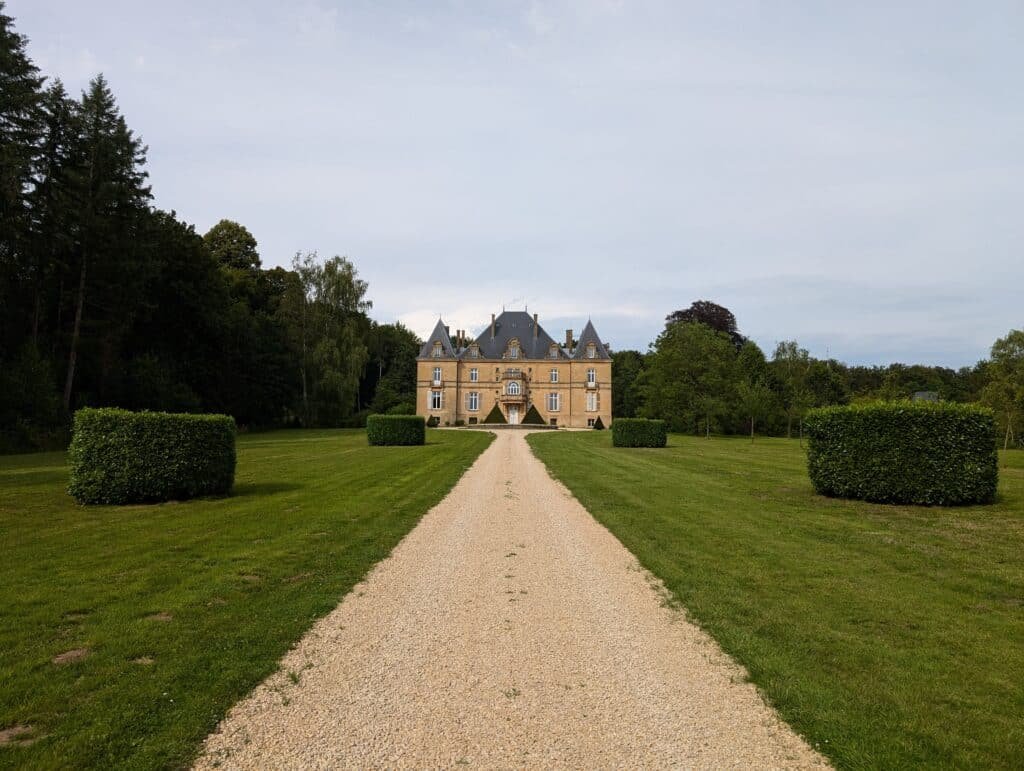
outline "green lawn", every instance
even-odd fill
[[[239,437],[236,486],[232,497],[148,506],[80,508],[66,495],[67,471],[63,453],[0,457],[0,731],[18,724],[32,726],[35,744],[0,746],[0,767],[148,768],[186,765],[229,706],[274,670],[283,653],[411,529],[426,510],[443,497],[492,438],[481,432],[429,431],[427,447],[370,448],[362,431],[289,431]],[[53,657],[74,649],[88,649],[88,656],[77,663],[53,664]]]
[[[652,573],[659,576],[699,623],[741,663],[785,719],[842,768],[951,767],[1020,768],[1024,761],[1024,451],[1002,456],[1000,495],[995,506],[946,509],[884,506],[816,497],[806,475],[804,452],[794,440],[710,440],[672,435],[667,450],[612,449],[609,432],[535,434],[528,438],[538,456]]]

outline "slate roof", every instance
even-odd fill
[[[595,344],[595,359],[609,359],[610,356],[604,343],[602,343],[591,321],[589,320],[581,333],[575,350],[573,356],[574,359],[583,359],[587,358],[587,347],[589,343]]]
[[[481,357],[486,358],[500,359],[506,352],[509,343],[514,337],[520,341],[521,358],[532,359],[549,358],[550,347],[557,344],[539,324],[537,324],[537,336],[534,340],[534,319],[529,313],[522,311],[504,311],[495,319],[495,336],[491,340],[489,324],[474,341],[479,347]]]
[[[432,353],[435,342],[441,342],[442,346],[443,356],[447,358],[456,358],[456,353],[450,337],[442,319],[439,319],[433,331],[421,348],[419,358],[432,358]]]
[[[538,322],[536,340],[534,336],[534,317],[526,311],[504,311],[495,318],[495,335],[492,340],[489,323],[474,342],[479,347],[480,359],[501,359],[505,354],[512,339],[518,339],[520,346],[520,359],[550,359],[551,346],[557,347],[560,358],[585,358],[587,343],[594,342],[596,346],[596,359],[610,359],[607,348],[601,341],[592,323],[588,321],[579,338],[579,343],[574,352],[568,350],[550,336]],[[419,359],[431,359],[435,340],[442,343],[443,358],[468,358],[469,347],[456,350],[442,320],[439,320],[433,331],[421,348]]]

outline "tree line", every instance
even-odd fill
[[[613,414],[618,417],[649,417],[665,419],[674,432],[801,436],[803,415],[814,407],[870,401],[907,399],[922,392],[944,401],[979,402],[994,409],[1004,446],[1022,444],[1021,424],[1024,419],[1024,331],[1014,330],[993,345],[990,358],[960,369],[921,365],[850,366],[833,359],[817,359],[795,341],[779,342],[769,356],[739,332],[733,312],[705,299],[668,315],[664,329],[645,354],[630,349],[613,353]]]
[[[154,208],[146,168],[147,147],[129,127],[104,76],[98,74],[77,98],[69,95],[60,80],[42,77],[0,0],[0,449],[60,446],[65,441],[71,413],[82,405],[228,413],[242,426],[292,425],[337,426],[358,423],[368,411],[412,411],[415,403],[415,359],[420,340],[401,324],[378,324],[369,318],[368,287],[345,257],[319,258],[316,253],[296,254],[289,269],[263,267],[254,236],[242,225],[224,219],[203,236],[174,213]]]

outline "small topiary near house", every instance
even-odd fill
[[[998,461],[993,413],[988,409],[972,405],[910,401],[822,408],[810,411],[804,422],[808,443],[808,472],[815,490],[822,495],[894,504],[955,505],[992,502],[996,494],[998,478]]]
[[[523,425],[547,425],[535,406],[531,404],[522,421]]]
[[[595,430],[605,430],[605,426],[600,416],[598,416],[594,422],[592,428]]]
[[[483,421],[483,424],[507,424],[507,421],[498,404],[495,404]]]
[[[226,415],[137,412],[114,408],[82,408],[75,413],[69,456],[70,470],[69,494],[83,504],[125,504],[183,500],[199,496],[227,494],[233,485],[236,462],[234,419]]]
[[[616,418],[613,422],[611,427],[613,447],[646,447],[661,448],[667,445],[667,427],[665,421],[642,418]]]
[[[375,414],[368,417],[366,426],[368,443],[373,446],[412,446],[425,444],[425,435],[426,421],[422,416],[408,415],[387,415]]]

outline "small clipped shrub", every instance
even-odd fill
[[[804,422],[808,443],[808,472],[815,491],[824,495],[883,503],[933,505],[954,505],[992,502],[996,494],[998,474],[994,419],[992,411],[978,406],[950,403],[932,403],[919,401],[872,404],[822,408],[810,411]]]
[[[70,480],[68,491],[81,504],[121,504],[158,502],[229,493],[233,485],[236,461],[236,428],[233,418],[224,415],[135,412],[113,408],[84,408],[76,411],[69,450]]]
[[[605,426],[600,416],[598,416],[595,421],[593,425],[593,430],[605,430]]]
[[[427,423],[422,416],[396,415],[386,415],[376,414],[368,416],[366,425],[368,443],[373,446],[408,446],[425,444],[425,428]]]
[[[546,425],[544,420],[535,406],[531,404],[524,417],[522,423],[526,425]]]
[[[431,416],[426,419],[426,427],[437,428],[440,424],[440,418],[437,416]]]
[[[507,421],[498,404],[495,404],[483,421],[483,424],[507,424]]]
[[[456,427],[464,427],[465,425],[465,420],[463,419],[457,419],[454,423],[455,428]]]
[[[613,421],[611,429],[613,447],[650,447],[661,448],[667,445],[667,427],[664,420],[656,420],[641,418],[618,418]]]

